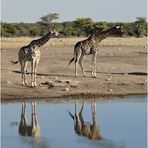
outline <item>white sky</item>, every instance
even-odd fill
[[[147,17],[147,0],[1,0],[1,16],[2,22],[27,22],[27,23],[40,21],[39,20],[43,15],[47,15],[49,13],[58,13],[59,17],[58,22],[68,21],[72,21],[76,19],[77,18],[84,18],[89,17],[96,21],[118,22],[132,22],[136,20],[136,17]]]

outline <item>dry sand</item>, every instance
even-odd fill
[[[79,77],[77,78],[74,77],[74,63],[71,64],[69,68],[67,66],[69,61],[73,56],[73,45],[78,41],[84,38],[55,39],[51,39],[48,43],[41,47],[41,57],[38,69],[37,81],[38,85],[36,88],[30,88],[30,76],[30,64],[28,64],[28,73],[27,77],[29,85],[29,87],[21,86],[21,81],[20,64],[12,65],[11,60],[17,60],[18,56],[18,52],[21,46],[27,45],[34,38],[2,38],[1,42],[1,97],[2,101],[16,101],[36,99],[37,100],[48,100],[57,98],[61,99],[64,98],[68,99],[79,98],[86,98],[91,99],[95,97],[99,99],[112,97],[113,96],[138,95],[143,95],[147,94],[147,51],[146,38],[107,38],[101,43],[102,47],[99,48],[97,59],[97,78],[91,78],[91,72],[90,74],[91,64],[91,56],[86,56],[84,63],[85,68],[87,76],[86,78],[83,77],[79,66],[78,73]]]

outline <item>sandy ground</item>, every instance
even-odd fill
[[[30,66],[30,62],[28,65],[28,73],[27,78],[29,83],[27,87],[21,85],[21,81],[20,64],[12,65],[11,60],[17,61],[18,56],[18,52],[21,46],[27,45],[33,38],[2,38],[1,43],[1,100],[4,101],[27,100],[34,99],[38,100],[54,98],[95,98],[101,98],[113,96],[138,95],[142,95],[147,93],[147,55],[146,38],[142,38],[138,39],[134,38],[107,38],[101,43],[102,47],[100,47],[97,58],[97,78],[91,78],[91,72],[90,74],[91,64],[91,56],[86,56],[84,63],[85,69],[87,76],[85,79],[83,76],[80,67],[78,69],[78,73],[79,77],[77,78],[74,77],[74,63],[71,64],[69,68],[67,66],[69,61],[73,56],[73,46],[77,41],[82,40],[82,38],[60,39],[52,39],[47,43],[41,47],[41,57],[40,62],[38,67],[37,78],[37,82],[38,86],[35,88],[30,87],[31,83]]]

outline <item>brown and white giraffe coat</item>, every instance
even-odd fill
[[[91,106],[92,116],[92,123],[84,122],[83,116],[82,114],[85,102],[83,104],[81,108],[79,113],[77,113],[77,104],[75,101],[75,113],[73,116],[71,112],[69,112],[69,114],[72,118],[74,121],[74,129],[76,133],[77,134],[81,136],[88,137],[90,139],[95,140],[99,140],[101,139],[100,130],[99,132],[99,127],[97,126],[96,115],[96,102],[94,102],[96,101],[92,102]]]
[[[79,61],[79,64],[82,70],[84,77],[86,76],[83,66],[83,60],[86,54],[87,55],[91,55],[92,53],[92,67],[91,71],[92,77],[96,77],[96,61],[97,51],[100,45],[99,45],[102,40],[110,36],[116,35],[117,36],[121,36],[122,32],[123,34],[124,29],[123,25],[119,25],[115,26],[107,30],[100,33],[95,33],[91,35],[86,39],[82,41],[77,42],[74,47],[74,56],[69,63],[69,66],[75,59],[75,74],[76,78],[78,76],[77,71],[77,66]]]
[[[16,63],[20,62],[22,77],[22,85],[27,85],[26,77],[26,73],[27,63],[30,62],[31,62],[31,75],[32,73],[31,80],[31,85],[32,87],[36,87],[36,78],[37,68],[40,58],[41,53],[40,52],[39,48],[45,44],[52,36],[54,36],[58,37],[59,35],[59,33],[55,31],[50,31],[50,32],[46,34],[46,35],[41,38],[31,41],[27,46],[23,46],[19,51],[18,56],[18,61],[15,62],[11,61],[15,64],[18,64]]]
[[[19,130],[19,134],[22,136],[30,136],[36,138],[36,137],[40,137],[40,127],[38,121],[37,123],[36,108],[36,102],[32,102],[31,105],[32,109],[31,120],[31,124],[28,124],[26,116],[26,108],[27,104],[28,103],[24,102],[22,104],[21,121],[20,119]]]

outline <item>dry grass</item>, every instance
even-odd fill
[[[107,38],[101,42],[101,45],[117,45],[134,46],[146,46],[147,44],[147,38]],[[33,39],[37,39],[38,38],[21,37],[18,38],[3,38],[1,39],[1,43],[2,47],[9,48],[10,48],[11,45],[11,48],[17,47],[20,47],[26,45],[32,41]],[[78,41],[85,39],[86,38],[62,38],[56,39],[58,38],[53,38],[46,44],[44,45],[47,46],[68,46],[73,45]]]

